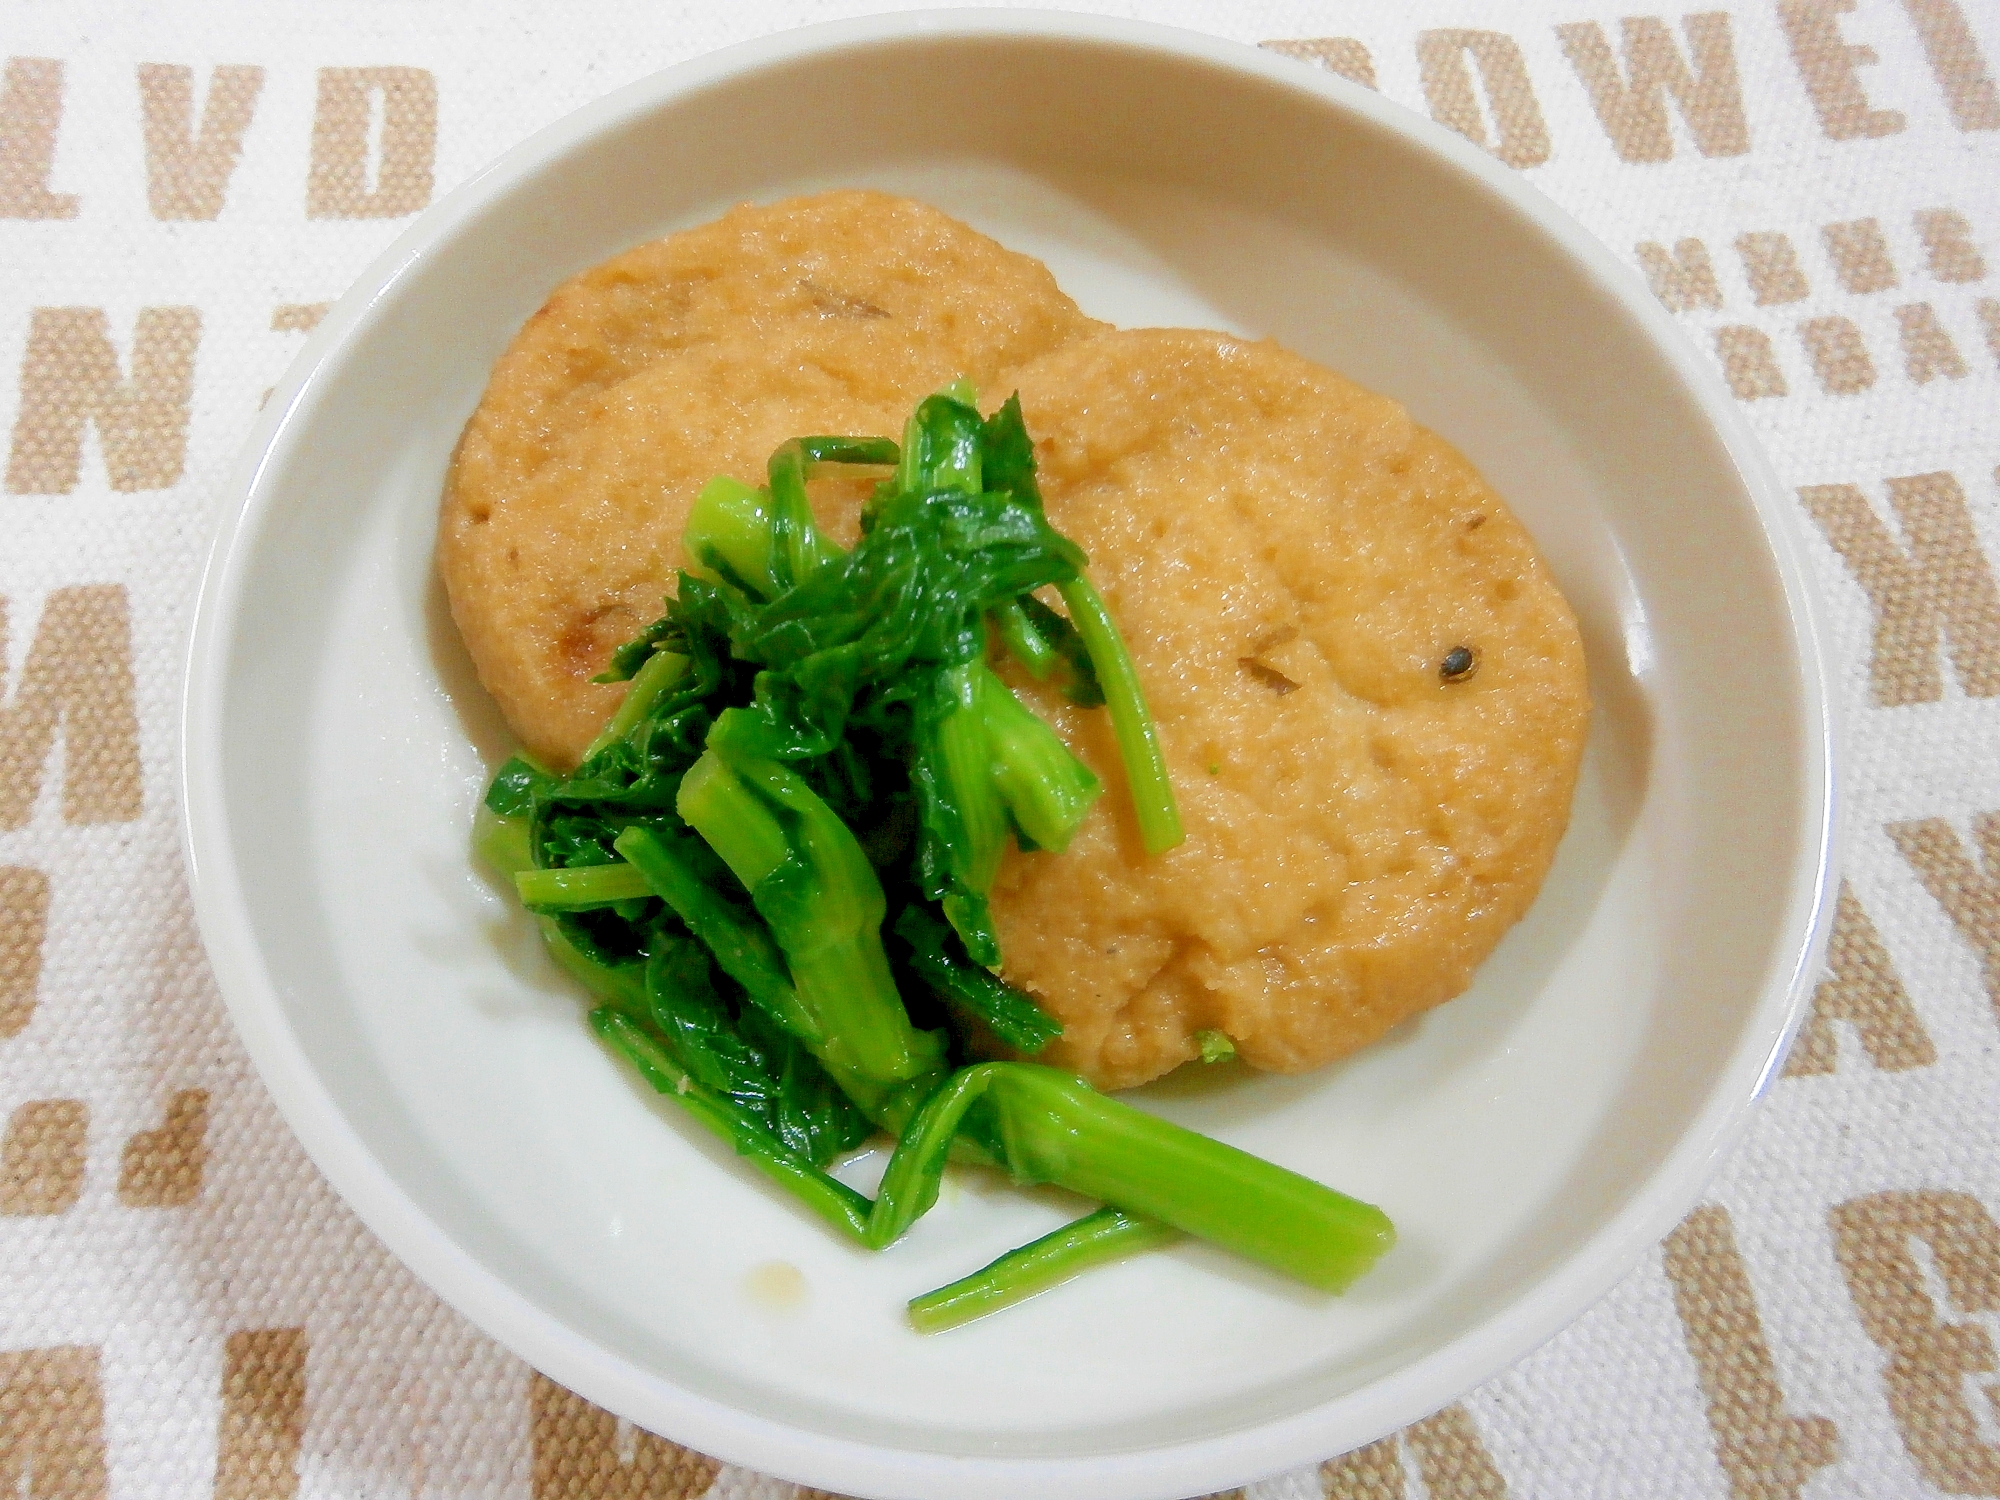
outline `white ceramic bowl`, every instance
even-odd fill
[[[1437,1407],[1522,1355],[1593,1301],[1691,1206],[1772,1074],[1811,977],[1829,903],[1828,710],[1785,500],[1713,372],[1613,257],[1505,167],[1371,92],[1250,48],[1144,25],[1055,15],[957,12],[832,24],[729,50],[638,83],[542,132],[426,213],[334,309],[267,410],[236,477],[237,509],[203,586],[186,709],[187,819],[201,929],[235,1020],[277,1102],[321,1169],[379,1236],[454,1306],[551,1376],[634,1421],[721,1457],[852,1494],[924,1497],[1172,1497],[1223,1487],[1362,1443]],[[928,1340],[903,1327],[901,1302],[1056,1223],[1073,1205],[967,1180],[902,1244],[874,1258],[835,1242],[600,1053],[522,920],[471,865],[466,829],[505,732],[471,675],[432,576],[433,521],[446,458],[503,345],[560,279],[638,241],[709,218],[733,203],[841,184],[918,195],[1047,263],[1088,312],[1124,324],[1187,324],[1271,336],[1401,400],[1470,455],[1536,535],[1583,624],[1598,712],[1572,826],[1540,902],[1462,997],[1351,1061],[1307,1077],[1166,1081],[1141,1102],[1387,1207],[1401,1246],[1349,1296],[1328,1300],[1196,1246],[1107,1269],[1000,1317]],[[774,1262],[798,1270],[800,1296],[773,1298]]]

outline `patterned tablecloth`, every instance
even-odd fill
[[[333,1198],[280,1121],[227,1023],[194,933],[178,847],[177,703],[195,587],[231,462],[265,393],[328,303],[417,210],[534,128],[634,77],[738,39],[882,6],[801,0],[700,5],[196,0],[177,5],[0,0],[0,442],[0,1119],[0,1493],[42,1500],[328,1497],[780,1497],[792,1488],[639,1434],[529,1370],[436,1301]],[[1251,1487],[1252,1497],[1418,1497],[2000,1495],[2000,589],[2000,7],[1991,0],[1733,0],[1733,9],[1627,15],[1596,0],[1426,0],[1407,6],[1169,0],[1149,16],[1258,43],[1366,83],[1480,142],[1564,204],[1632,264],[1717,363],[1798,500],[1847,712],[1846,797],[1852,833],[1828,969],[1782,1081],[1710,1197],[1592,1313],[1505,1375],[1391,1439]]]

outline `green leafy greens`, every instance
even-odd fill
[[[1183,836],[1154,726],[1132,661],[1074,543],[1048,524],[1017,399],[983,419],[962,385],[923,400],[900,438],[800,437],[776,450],[761,488],[722,476],[703,488],[683,537],[690,564],[661,618],[616,653],[603,680],[630,682],[625,699],[572,774],[558,775],[516,756],[492,780],[474,836],[483,857],[512,879],[558,964],[597,997],[592,1029],[642,1076],[836,1230],[875,1250],[890,1244],[935,1203],[947,1158],[1004,1167],[1017,1183],[1059,1183],[1108,1206],[910,1305],[913,1324],[926,1332],[982,1315],[1104,1261],[1192,1233],[1329,1291],[1349,1285],[1394,1241],[1380,1210],[1100,1094],[1072,1075],[1028,1062],[966,1062],[966,1040],[983,1034],[1030,1055],[1061,1034],[1033,997],[1004,982],[987,898],[1008,838],[1025,850],[1064,850],[1104,788],[993,670],[995,645],[1082,705],[1107,707],[1144,844],[1158,854]],[[826,465],[865,465],[888,473],[863,511],[859,544],[845,551],[814,525],[806,485]],[[897,1142],[872,1201],[825,1170],[879,1129]],[[1035,596],[1055,591],[1067,615]]]

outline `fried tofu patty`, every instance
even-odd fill
[[[1521,526],[1460,453],[1398,406],[1274,345],[1185,330],[1114,331],[1069,345],[1015,372],[1052,522],[1082,545],[1149,693],[1188,837],[1165,856],[1144,855],[1108,719],[1016,674],[1014,684],[1108,786],[1066,853],[1008,853],[991,900],[1007,978],[1033,992],[1064,1025],[1064,1036],[1037,1057],[1114,1089],[1151,1080],[1198,1054],[1197,1032],[1222,1030],[1252,1066],[1291,1073],[1315,1067],[1362,1047],[1407,1017],[1456,995],[1537,893],[1567,821],[1589,714],[1584,659],[1575,619]]]
[[[439,565],[455,619],[480,677],[529,751],[555,767],[573,766],[626,690],[590,682],[616,648],[657,617],[682,559],[679,538],[700,485],[719,472],[758,482],[773,448],[802,433],[895,434],[918,399],[961,375],[984,387],[1002,371],[1097,329],[1060,290],[1045,267],[925,205],[873,192],[843,191],[734,210],[719,220],[636,248],[565,282],[524,327],[502,357],[454,455],[440,516]],[[833,536],[851,543],[865,485],[815,483],[815,513]]]

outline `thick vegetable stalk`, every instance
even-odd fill
[[[906,1135],[971,1124],[1019,1183],[1054,1183],[1132,1214],[1145,1216],[1271,1267],[1321,1290],[1342,1291],[1394,1244],[1394,1228],[1381,1210],[1244,1152],[1104,1096],[1070,1074],[1033,1063],[985,1063],[962,1069],[933,1095]],[[884,1177],[883,1192],[901,1192],[903,1210],[928,1208],[913,1159],[908,1183],[896,1176],[901,1147]],[[983,1118],[966,1118],[977,1106]]]
[[[1342,1291],[1394,1243],[1394,1230],[1381,1211],[1267,1162],[1098,1095],[1073,1077],[1032,1064],[990,1063],[962,1069],[934,1092],[904,1130],[862,1224],[848,1213],[855,1200],[837,1193],[838,1213],[828,1211],[827,1177],[800,1159],[772,1164],[768,1141],[731,1121],[739,1146],[826,1217],[875,1250],[896,1242],[936,1201],[945,1164],[961,1129],[983,1122],[1000,1143],[1005,1163],[1019,1183],[1054,1182],[1106,1201],[1122,1215],[1023,1249],[1007,1275],[993,1275],[972,1300],[1014,1300],[1046,1284],[1118,1254],[1166,1241],[1175,1230],[1203,1238],[1327,1291]],[[607,1007],[593,1023],[663,1091],[686,1094],[699,1085],[639,1029]],[[967,1119],[975,1109],[987,1114],[984,1122]]]
[[[759,490],[725,475],[711,480],[698,495],[682,538],[699,577],[730,584],[758,600],[773,598],[846,554],[819,530],[811,514],[806,481],[831,466],[881,467],[898,463],[898,444],[887,438],[816,436],[790,440],[774,452],[767,466],[769,485]]]
[[[981,491],[984,474],[983,447],[984,425],[975,408],[976,391],[969,382],[959,381],[921,402],[906,423],[896,480],[898,490],[914,493],[947,490],[975,493]]]
[[[798,998],[817,1033],[821,1058],[842,1074],[889,1087],[939,1069],[944,1051],[941,1038],[912,1027],[892,978],[879,936],[886,905],[879,880],[854,835],[800,777],[776,762],[722,757],[713,748],[685,775],[676,809],[741,881],[786,959]]]
[[[656,707],[685,674],[689,664],[686,658],[672,652],[657,651],[649,657],[632,678],[626,696],[600,733],[586,750],[583,761],[587,763],[606,748],[626,738]]]
[[[1103,788],[1096,775],[1070,752],[1049,726],[1036,716],[981,661],[973,671],[973,684],[996,789],[1018,833],[1036,848],[1058,853],[1064,851]]]
[[[938,902],[975,962],[991,967],[1002,961],[986,904],[1011,825],[1023,849],[1065,850],[1102,788],[1096,776],[1068,749],[1050,727],[1028,710],[981,658],[939,670],[920,709],[911,773],[926,839],[921,858],[926,896]]]
[[[615,967],[595,961],[567,939],[556,922],[545,914],[539,916],[538,926],[546,949],[555,963],[598,999],[637,1009],[644,1004],[644,966],[636,964]],[[525,813],[502,814],[493,809],[491,793],[475,817],[474,850],[498,875],[518,882],[523,876],[545,874],[585,874],[590,870],[620,871],[621,866],[598,866],[576,871],[544,872],[534,869],[530,841],[530,821]]]
[[[1007,814],[999,790],[975,676],[984,664],[971,662],[938,672],[928,702],[921,707],[911,778],[920,798],[921,819],[926,839],[923,859],[926,894],[938,902],[975,962],[994,967],[1002,959],[985,900],[999,867],[1007,832]]]
[[[716,476],[699,492],[683,532],[683,544],[696,575],[709,581],[725,583],[755,598],[770,598],[782,590],[777,574],[778,555],[773,543],[775,505],[771,494],[729,476]]]
[[[1011,825],[1023,849],[1065,850],[1102,788],[1097,778],[1043,721],[1030,712],[981,658],[939,671],[922,706],[911,771],[926,839],[921,858],[927,897],[937,900],[974,961],[996,967],[1002,959],[986,904]]]
[[[1101,597],[1080,568],[1058,587],[1070,617],[1065,622],[1027,595],[1013,602],[1019,613],[1003,612],[1000,622],[1004,639],[1037,677],[1052,669],[1054,655],[1068,655],[1072,633],[1087,654],[1092,682],[1076,682],[1071,695],[1083,702],[1097,701],[1099,691],[1109,709],[1147,852],[1158,855],[1182,841],[1184,834],[1153,718],[1128,650]],[[1013,397],[986,424],[984,483],[1008,493],[1039,517],[1043,512],[1032,448],[1017,398]]]

